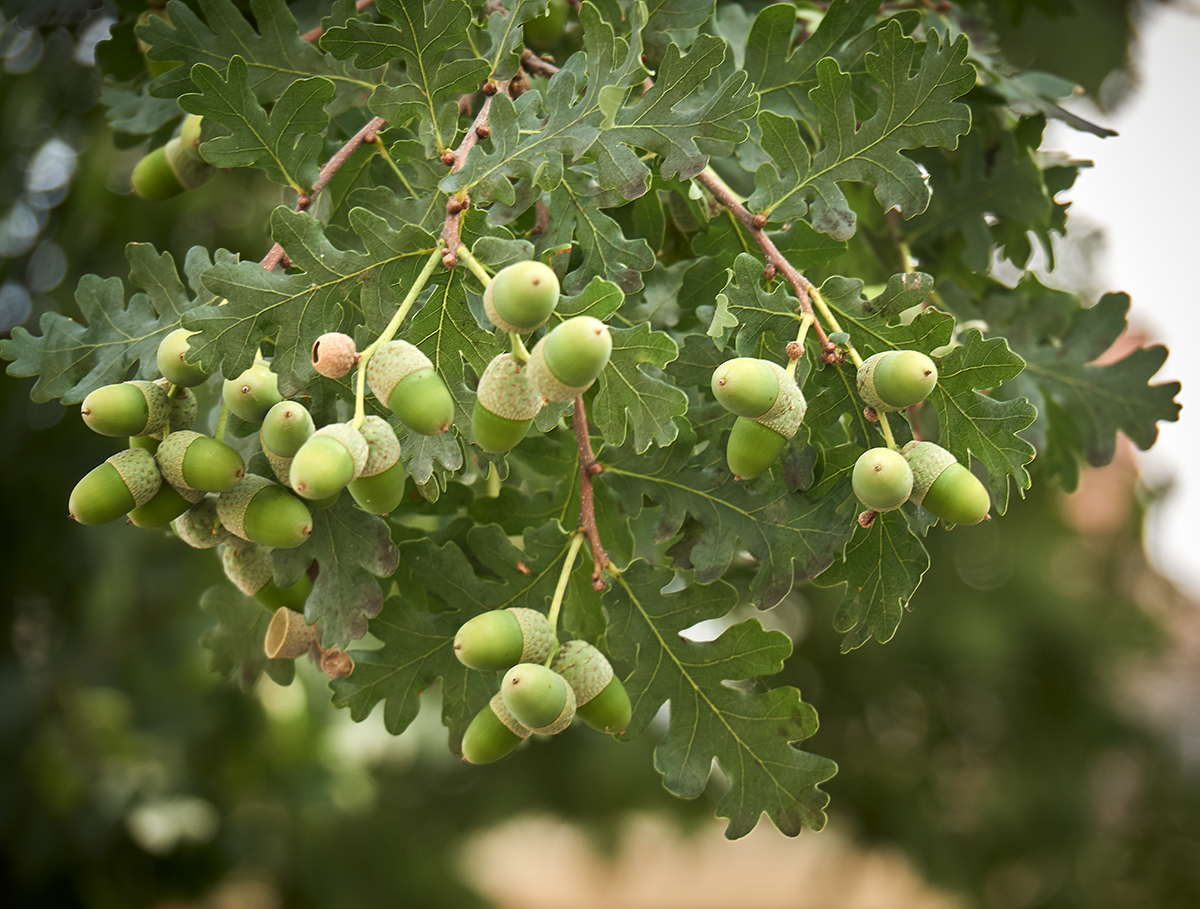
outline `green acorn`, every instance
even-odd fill
[[[729,469],[737,479],[752,479],[767,471],[780,455],[788,439],[772,429],[753,419],[739,416],[736,420],[727,441],[726,458]]]
[[[203,117],[196,114],[190,114],[184,120],[180,128],[179,139],[183,150],[192,158],[199,161],[203,161],[199,151]]]
[[[158,368],[163,377],[176,386],[193,387],[204,383],[211,373],[202,369],[198,366],[184,361],[189,349],[188,338],[196,333],[179,327],[165,336],[160,343],[157,351],[156,360]]]
[[[368,459],[368,444],[360,432],[348,423],[326,425],[315,432],[296,453],[292,461],[288,484],[298,494],[307,499],[320,500],[337,494],[362,473]]]
[[[559,282],[553,270],[539,261],[525,261],[502,268],[488,284],[483,295],[483,306],[488,319],[498,328],[509,333],[523,333],[532,331],[542,326],[556,307],[560,292]]]
[[[173,138],[163,146],[152,150],[137,163],[131,175],[131,189],[138,197],[154,201],[166,200],[187,190],[194,189],[206,182],[215,173],[215,168],[188,152],[178,138]]]
[[[150,528],[164,526],[187,511],[190,507],[204,497],[204,492],[192,490],[179,490],[164,482],[148,502],[131,510],[128,514],[129,521],[136,526],[143,528]]]
[[[855,495],[866,508],[876,512],[887,512],[897,509],[907,501],[913,488],[913,473],[903,455],[891,449],[879,447],[867,451],[857,459],[852,475],[852,485]]]
[[[400,459],[400,444],[392,427],[386,420],[376,416],[367,416],[359,430],[368,445],[368,458],[361,475],[350,482],[347,488],[358,505],[369,513],[378,515],[387,514],[394,510],[402,500],[405,486],[405,471]]]
[[[535,345],[526,368],[526,378],[531,388],[547,401],[569,401],[584,393],[600,374],[607,363],[612,350],[612,340],[607,325],[590,316],[578,316],[566,320],[554,328]]]
[[[719,402],[738,416],[727,442],[726,456],[730,471],[739,479],[750,479],[767,471],[797,431],[806,412],[807,403],[793,376],[782,367],[770,361],[747,358],[735,358],[718,367],[712,378],[712,389]]]
[[[977,477],[949,452],[934,443],[913,441],[904,446],[901,450],[913,473],[913,487],[909,500],[926,509],[949,524],[977,524],[986,517],[990,508],[990,498],[986,489]]]
[[[857,371],[857,387],[860,398],[869,406],[878,412],[898,411],[923,401],[936,385],[938,377],[937,369],[932,359],[919,351],[909,350],[879,352],[865,360]]]
[[[315,431],[315,426],[309,411],[301,403],[285,400],[274,405],[264,417],[259,433],[261,447],[277,478],[285,484],[289,483],[291,466],[294,455]]]
[[[245,540],[276,548],[295,548],[307,540],[312,531],[312,515],[302,500],[288,490],[254,474],[246,474],[236,489],[221,494],[217,501],[217,514],[222,525],[235,535]]]
[[[171,410],[171,405],[163,388],[150,381],[131,381],[104,386],[93,391],[82,402],[81,413],[85,423],[96,433],[107,436],[149,436],[160,432]]]
[[[534,418],[543,406],[543,398],[531,388],[527,380],[525,368],[508,353],[502,353],[493,358],[480,379],[477,398],[473,412],[472,427],[476,443],[487,452],[501,453],[509,451],[524,437]]]
[[[217,510],[217,496],[207,495],[173,521],[172,526],[176,534],[191,547],[199,549],[213,548],[222,543],[237,547],[251,544],[234,535],[221,524]]]
[[[260,423],[272,407],[284,399],[278,389],[278,377],[264,361],[258,361],[252,367],[233,379],[226,379],[223,385],[223,398],[230,411],[243,420],[250,423]]]
[[[161,486],[161,476],[153,456],[137,447],[119,452],[91,471],[74,487],[69,500],[69,516],[80,523],[87,525],[107,523],[149,502]]]
[[[161,444],[155,456],[165,479],[173,486],[181,490],[188,489],[216,493],[228,492],[238,486],[245,472],[245,466],[240,454],[230,446],[189,429],[171,433]]]
[[[358,362],[359,356],[354,340],[346,334],[339,332],[331,332],[321,335],[315,342],[311,351],[313,367],[320,375],[330,378],[340,378],[348,374]]]
[[[485,671],[502,671],[520,663],[543,662],[549,654],[555,638],[554,631],[545,615],[535,610],[519,607],[483,612],[464,623],[457,632],[454,644],[455,657],[469,668]]]
[[[154,455],[160,445],[161,439],[149,436],[131,436],[128,441],[129,448],[140,448],[145,450]]]
[[[432,362],[416,346],[404,341],[392,341],[381,346],[370,359],[367,368],[366,380],[372,392],[380,402],[384,403],[411,429],[425,435],[435,435],[445,431],[451,426],[454,414],[454,402],[444,382],[433,369]]]
[[[525,739],[532,735],[533,731],[516,720],[505,706],[502,697],[498,692],[476,716],[465,731],[462,743],[463,760],[475,764],[484,764],[496,761],[510,753]]]
[[[501,695],[505,706],[516,720],[538,734],[555,734],[566,728],[574,717],[576,708],[574,691],[564,678],[540,663],[521,663],[508,670],[501,683]]]
[[[778,397],[781,384],[772,362],[756,358],[740,357],[724,362],[714,370],[711,381],[711,388],[715,398],[727,410],[739,416],[757,418],[767,413],[774,405]]]
[[[615,675],[609,660],[596,648],[584,640],[574,640],[563,644],[550,667],[568,682],[575,694],[577,715],[596,730],[610,734],[619,734],[624,732],[631,718],[632,710],[631,703],[623,684]]]

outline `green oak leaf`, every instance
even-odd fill
[[[661,593],[674,573],[636,561],[623,572],[603,601],[610,618],[610,645],[614,657],[635,664],[633,672],[624,682],[634,709],[625,736],[632,738],[643,732],[665,702],[671,705],[667,733],[655,750],[655,763],[668,790],[683,798],[695,798],[703,792],[716,758],[729,783],[716,808],[716,815],[730,819],[725,836],[734,840],[752,831],[764,811],[783,833],[795,837],[805,825],[817,831],[823,827],[828,796],[817,787],[836,773],[835,763],[794,746],[817,731],[817,714],[794,687],[750,691],[726,685],[726,681],[754,680],[780,671],[793,646],[782,632],[764,630],[757,618],[741,622],[725,630],[714,642],[691,642],[681,632],[698,621],[725,617],[737,604],[737,592],[725,582],[693,586],[673,594]]]
[[[306,621],[316,625],[324,646],[339,646],[362,637],[367,632],[367,619],[378,614],[383,600],[383,593],[376,579],[391,576],[397,568],[399,553],[389,536],[387,524],[381,519],[357,509],[349,495],[342,495],[332,507],[313,510],[313,529],[308,539],[296,549],[274,551],[273,558],[276,574],[285,586],[295,583],[315,560],[319,570],[305,607]]]
[[[197,90],[190,76],[194,65],[201,62],[223,73],[232,57],[239,56],[247,63],[249,85],[260,102],[277,100],[295,80],[308,76],[324,76],[334,84],[335,92],[327,107],[330,117],[364,105],[377,84],[379,72],[365,72],[331,58],[304,38],[285,0],[252,0],[250,4],[259,32],[232,0],[199,0],[203,20],[181,0],[169,0],[166,17],[155,16],[135,29],[137,36],[151,45],[149,60],[183,62],[157,78],[149,85],[152,96],[171,99]]]
[[[102,279],[95,275],[85,275],[78,284],[75,298],[86,325],[53,311],[44,313],[39,324],[42,334],[37,337],[21,326],[14,328],[10,339],[0,340],[0,356],[12,361],[6,369],[11,376],[39,376],[31,392],[32,400],[42,402],[61,397],[63,405],[79,403],[94,389],[123,381],[136,363],[135,379],[157,379],[156,352],[163,337],[180,325],[181,317],[199,302],[191,299],[180,280],[170,253],[157,253],[151,244],[131,243],[126,246],[131,283],[145,292],[132,295],[126,304],[123,284],[119,278]],[[209,264],[206,250],[196,247],[188,253],[188,262]],[[228,264],[233,257],[218,250],[217,260]]]
[[[868,530],[855,524],[854,534],[839,559],[812,582],[820,587],[846,586],[834,620],[835,629],[846,634],[840,647],[843,653],[859,647],[872,637],[884,644],[893,637],[909,601],[930,564],[929,557],[921,541],[911,530],[902,512],[897,510],[878,514]]]
[[[174,99],[152,97],[144,86],[138,91],[111,85],[100,89],[100,102],[106,109],[106,118],[110,127],[115,131],[140,136],[151,134],[180,116],[179,106]]]
[[[491,67],[490,77],[498,81],[510,80],[517,73],[524,36],[522,26],[528,21],[541,15],[545,8],[544,0],[510,0],[503,11],[495,10],[488,16],[487,31],[492,43],[485,56]]]
[[[599,476],[617,492],[630,517],[640,513],[644,497],[663,507],[663,515],[653,535],[658,543],[676,535],[688,514],[704,528],[703,535],[688,541],[689,550],[673,549],[679,567],[694,567],[699,583],[711,583],[724,575],[738,551],[747,550],[758,563],[750,588],[752,604],[765,610],[777,604],[791,589],[795,579],[813,577],[828,567],[850,537],[852,516],[837,513],[842,500],[832,494],[815,499],[790,492],[781,480],[738,482],[728,470],[713,471],[688,461],[695,440],[690,429],[681,428],[677,441],[669,448],[651,449],[648,455],[636,455],[628,448],[602,450],[600,457],[604,470]]]
[[[687,413],[688,403],[686,394],[672,385],[647,373],[641,364],[649,364],[661,370],[678,356],[678,347],[668,334],[652,330],[647,322],[631,328],[611,328],[612,352],[609,362],[599,377],[599,391],[591,405],[590,414],[608,445],[619,447],[625,443],[627,426],[632,426],[634,451],[643,453],[652,443],[661,447],[672,444],[678,435],[677,419]]]
[[[762,133],[761,146],[775,163],[761,165],[756,174],[757,191],[748,203],[752,210],[768,213],[773,220],[788,220],[807,215],[814,228],[837,239],[847,239],[856,232],[856,216],[838,185],[841,180],[874,183],[876,198],[885,211],[896,207],[905,218],[925,210],[931,195],[918,166],[900,152],[905,149],[932,146],[956,147],[958,138],[970,129],[970,108],[954,101],[974,85],[975,69],[965,62],[967,43],[965,36],[944,45],[936,31],[930,29],[915,73],[911,74],[917,43],[903,34],[900,24],[892,20],[879,34],[879,53],[866,56],[868,72],[880,85],[879,108],[858,127],[851,90],[852,78],[830,57],[817,62],[818,86],[811,94],[820,111],[819,130],[823,145],[811,156],[795,121],[764,110],[757,119]]]
[[[215,619],[218,624],[204,632],[199,642],[209,653],[209,668],[226,679],[234,675],[243,691],[251,691],[263,671],[279,685],[289,685],[295,675],[295,659],[268,659],[264,651],[264,641],[273,613],[252,597],[247,597],[230,584],[220,584],[207,589],[200,596],[200,609]]]
[[[179,106],[190,113],[213,119],[231,130],[232,134],[208,140],[199,147],[204,159],[219,167],[259,166],[274,181],[300,192],[308,192],[318,177],[323,142],[322,136],[330,120],[323,107],[332,97],[335,91],[332,81],[319,77],[294,81],[275,102],[269,115],[258,102],[247,84],[247,65],[239,55],[229,61],[226,81],[213,67],[199,63],[192,70],[192,80],[199,92],[178,97]]]
[[[662,60],[672,46],[673,37],[679,45],[686,46],[685,36],[692,36],[712,15],[716,6],[715,0],[649,0],[646,5],[649,15],[641,34],[648,63],[659,69]]]
[[[763,270],[760,258],[743,252],[734,261],[726,286],[717,297],[717,306],[708,332],[719,349],[724,349],[735,329],[737,330],[736,348],[738,356],[786,361],[786,344],[795,339],[800,325],[799,304],[785,281],[775,282],[769,292],[762,287]]]

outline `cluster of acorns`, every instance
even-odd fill
[[[852,487],[859,501],[873,513],[891,511],[910,501],[923,507],[949,524],[975,524],[986,518],[991,502],[985,486],[948,451],[931,442],[911,441],[898,451],[887,447],[871,448],[857,460],[852,475]],[[717,401],[738,417],[728,441],[726,455],[730,470],[739,478],[752,478],[766,471],[798,429],[807,407],[804,397],[788,370],[770,361],[743,357],[724,362],[714,372],[711,385]],[[873,355],[863,362],[856,375],[859,396],[875,414],[899,411],[924,401],[936,385],[938,377],[936,364],[925,354],[911,350],[894,350]]]
[[[460,627],[454,642],[455,656],[467,667],[486,672],[505,672],[499,691],[474,718],[463,735],[462,750],[464,760],[477,764],[490,763],[504,757],[532,734],[555,734],[567,728],[576,715],[601,733],[618,734],[625,730],[632,712],[629,696],[604,654],[582,639],[567,642],[550,658],[555,645],[555,632],[546,616],[530,608],[510,608],[479,614]]]

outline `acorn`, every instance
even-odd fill
[[[520,742],[533,734],[532,730],[515,719],[505,706],[501,695],[497,693],[472,721],[465,732],[462,742],[463,760],[476,764],[484,764],[496,761],[512,752]]]
[[[223,569],[227,577],[245,595],[254,597],[265,606],[274,610],[281,608],[302,610],[313,585],[307,574],[302,574],[300,580],[288,587],[281,588],[273,581],[272,549],[266,546],[253,544],[240,548],[225,546],[221,553]]]
[[[330,378],[341,378],[348,374],[358,362],[359,355],[353,338],[341,332],[330,332],[321,335],[314,343],[311,353],[313,367],[320,375]]]
[[[752,479],[768,470],[797,431],[806,412],[807,402],[793,377],[782,367],[770,361],[751,358],[736,358],[720,365],[714,372],[711,385],[715,397],[727,409],[738,415],[727,442],[726,457],[731,472],[739,479]]]
[[[775,403],[779,395],[780,381],[770,361],[747,357],[739,357],[724,362],[714,370],[711,380],[711,389],[717,401],[727,410],[739,416],[757,418],[767,413]]]
[[[372,514],[387,514],[394,510],[402,500],[405,486],[405,471],[400,459],[400,444],[392,427],[386,420],[376,416],[367,416],[359,430],[368,445],[368,458],[361,475],[350,482],[347,488],[360,507]]]
[[[937,369],[932,359],[919,351],[911,350],[895,350],[875,354],[863,362],[857,373],[857,387],[860,398],[878,412],[898,411],[923,401],[936,385],[938,377]]]
[[[164,481],[152,498],[144,504],[135,508],[128,513],[129,521],[137,527],[148,528],[164,526],[187,511],[190,507],[204,497],[204,492],[193,490],[180,490]]]
[[[316,429],[309,410],[298,402],[285,400],[273,405],[264,417],[259,433],[261,447],[277,478],[284,483],[289,483],[292,460],[295,454]]]
[[[574,691],[564,678],[540,663],[523,662],[509,669],[501,683],[501,695],[505,706],[516,720],[538,734],[555,734],[567,728],[574,716],[576,708]]]
[[[483,295],[483,307],[488,319],[498,328],[509,333],[523,333],[532,331],[542,326],[556,307],[560,292],[559,280],[553,270],[539,261],[526,261],[510,265],[500,270],[488,284]]]
[[[236,489],[221,494],[217,501],[217,513],[221,524],[237,537],[274,548],[295,548],[307,540],[313,529],[311,513],[302,500],[288,490],[254,474],[246,474]]]
[[[454,641],[454,652],[458,660],[470,668],[485,671],[502,671],[520,663],[543,662],[549,654],[555,638],[554,631],[545,615],[535,610],[521,607],[510,608],[485,612],[470,619],[459,628]]]
[[[278,378],[265,361],[259,361],[234,379],[227,379],[223,384],[223,398],[230,411],[243,420],[250,423],[260,423],[271,408],[284,399],[278,389]]]
[[[307,499],[320,500],[337,494],[362,473],[368,459],[368,444],[360,432],[347,422],[324,426],[309,437],[293,457],[288,484],[298,494]]]
[[[107,436],[149,436],[160,432],[171,410],[171,405],[163,388],[150,381],[129,381],[105,386],[92,391],[82,402],[81,413],[85,423],[96,433]]]
[[[203,117],[196,114],[190,114],[184,120],[180,128],[179,137],[182,148],[189,156],[198,161],[203,161],[199,149]]]
[[[138,197],[154,201],[164,200],[202,185],[214,174],[215,168],[187,151],[177,136],[145,155],[136,165],[131,176],[131,189]]]
[[[767,471],[777,459],[788,441],[786,437],[753,419],[739,416],[736,420],[727,441],[726,458],[729,469],[737,479],[752,479]]]
[[[207,495],[171,522],[176,535],[191,547],[199,549],[213,548],[222,543],[235,546],[251,545],[233,534],[222,525],[218,516],[216,496]]]
[[[619,734],[624,732],[631,718],[632,710],[631,703],[623,684],[615,675],[608,659],[596,648],[586,641],[574,640],[564,643],[549,667],[568,682],[575,694],[577,715],[593,728],[609,734]]]
[[[950,524],[977,524],[985,518],[990,508],[990,497],[982,482],[966,467],[959,463],[950,452],[933,443],[912,441],[900,449],[913,473],[913,485],[910,500]]]
[[[866,508],[876,512],[887,512],[897,509],[907,501],[913,488],[913,474],[908,462],[902,454],[891,449],[879,447],[867,451],[857,459],[852,475],[852,485],[855,495]]]
[[[543,406],[543,398],[530,387],[525,368],[508,353],[502,353],[493,358],[480,379],[472,420],[472,428],[476,443],[486,451],[496,453],[508,452],[523,439],[534,418]]]
[[[612,339],[607,325],[591,316],[578,316],[563,321],[535,344],[526,368],[526,378],[531,388],[547,401],[568,401],[584,393],[592,384],[607,364],[612,348]]]
[[[204,383],[211,373],[194,364],[186,362],[185,358],[189,350],[188,338],[196,333],[179,327],[166,335],[159,344],[156,357],[157,366],[161,374],[175,386],[194,387]]]
[[[154,455],[161,442],[159,438],[148,436],[131,436],[128,441],[129,448],[141,448]]]
[[[79,523],[89,525],[107,523],[149,502],[158,490],[162,479],[153,456],[139,447],[119,452],[84,476],[74,488],[69,499],[69,516]]]
[[[181,491],[185,489],[216,493],[228,492],[238,486],[245,472],[245,466],[241,456],[235,449],[219,441],[190,430],[182,430],[170,434],[160,445],[155,456],[166,481]]]
[[[384,403],[411,429],[425,435],[435,435],[445,431],[451,426],[454,414],[454,402],[444,382],[433,369],[432,363],[426,355],[413,345],[404,341],[392,341],[381,346],[368,361],[366,380],[372,392],[380,402]]]

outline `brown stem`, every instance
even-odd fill
[[[592,550],[594,569],[592,574],[593,588],[598,591],[605,589],[601,572],[611,564],[600,540],[594,512],[594,494],[592,478],[604,469],[596,460],[589,438],[586,414],[583,400],[580,396],[575,398],[572,425],[577,441],[580,463],[581,503],[578,527],[588,539]]]
[[[321,37],[323,30],[322,26],[318,26],[300,36],[302,39],[310,43],[314,43]],[[372,4],[375,0],[357,0],[356,5],[356,11],[361,11]]]
[[[536,55],[533,51],[527,49],[522,52],[520,59],[520,65],[526,72],[537,75],[551,76],[560,71],[558,66],[547,60]]]
[[[727,187],[708,170],[703,170],[695,178],[711,192],[715,199],[731,211],[746,228],[760,248],[767,262],[786,277],[793,289],[802,310],[813,317],[813,327],[822,351],[821,360],[832,363],[840,360],[835,343],[830,342],[812,307],[809,291],[812,285],[780,252],[765,231],[765,219],[760,215],[754,215],[729,191]]]
[[[489,113],[493,95],[485,95],[482,105],[459,145],[452,153],[454,159],[450,165],[450,173],[456,173],[463,167],[467,154],[479,141],[481,128],[486,133]],[[461,203],[465,200],[452,198],[447,207],[447,214],[441,236],[445,241],[448,254],[445,260],[446,267],[451,268],[457,263],[457,259],[453,254],[462,244],[460,234],[462,212],[466,207]],[[498,83],[498,90],[507,90],[507,83]]]
[[[310,192],[299,196],[294,211],[299,212],[307,210],[320,192],[324,189],[335,174],[364,142],[373,141],[375,136],[387,123],[383,118],[375,117],[346,142],[329,160],[322,168]],[[282,246],[276,242],[259,264],[270,272],[283,260],[285,255]]]

